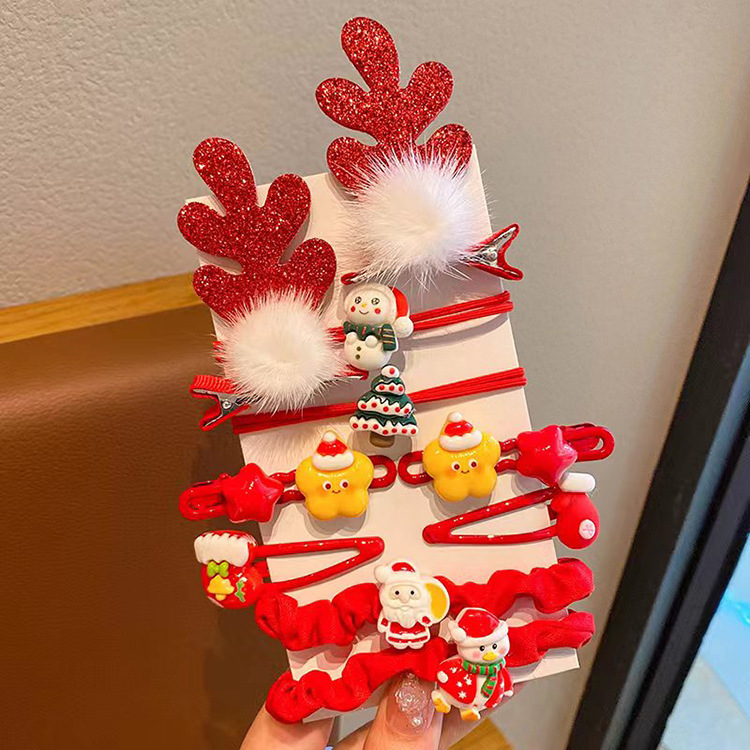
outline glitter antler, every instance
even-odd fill
[[[316,92],[317,102],[325,114],[342,126],[371,135],[377,140],[377,145],[371,146],[350,137],[339,138],[330,144],[327,154],[328,167],[344,186],[357,190],[367,173],[369,165],[383,155],[413,152],[424,158],[437,157],[440,161],[451,159],[459,169],[465,166],[471,155],[472,147],[471,136],[461,125],[452,124],[441,127],[424,144],[418,145],[417,140],[448,103],[453,90],[453,78],[448,68],[437,62],[426,62],[417,67],[406,87],[401,88],[398,54],[391,36],[382,25],[371,19],[360,17],[347,21],[342,30],[342,48],[371,90],[366,91],[350,80],[333,77],[320,84]]]
[[[287,261],[279,262],[308,215],[310,207],[310,191],[303,179],[295,174],[284,174],[272,182],[264,205],[258,205],[256,185],[250,165],[240,148],[230,141],[222,138],[209,138],[200,143],[193,154],[195,169],[225,209],[223,216],[203,203],[193,202],[184,205],[178,216],[178,227],[185,238],[200,251],[212,256],[228,258],[240,263],[241,273],[232,273],[214,265],[204,265],[193,274],[193,285],[198,296],[221,317],[227,319],[253,307],[254,302],[273,292],[295,291],[317,308],[333,280],[336,270],[336,259],[331,245],[320,239],[308,239],[295,249]]]

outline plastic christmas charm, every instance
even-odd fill
[[[194,542],[196,558],[202,566],[201,574],[204,590],[211,601],[222,608],[235,609],[249,607],[257,602],[262,596],[271,597],[330,579],[377,558],[384,550],[384,541],[378,537],[353,537],[315,541],[292,542],[264,545],[258,544],[254,537],[244,532],[218,530],[203,533]],[[287,580],[265,581],[269,577],[267,558],[345,551],[353,550],[354,554],[324,567]]]
[[[410,337],[414,327],[409,317],[409,310],[406,298],[398,289],[375,283],[355,284],[346,296],[344,303],[346,320],[342,328],[345,336],[344,349],[344,358],[348,364],[361,370],[371,371],[380,369],[389,362],[392,355],[399,347],[398,337]]]
[[[453,412],[448,417],[439,437],[428,444],[423,452],[422,460],[426,473],[433,477],[435,490],[442,499],[451,502],[461,501],[469,497],[482,498],[490,495],[496,485],[497,477],[495,466],[501,455],[500,443],[491,435],[476,428],[458,412]]]
[[[330,431],[325,433],[314,454],[301,462],[295,473],[295,480],[298,488],[305,498],[305,504],[311,515],[321,520],[329,520],[339,516],[354,517],[362,515],[367,508],[369,500],[369,489],[374,477],[373,463],[365,454],[349,449],[334,432]]]
[[[320,239],[307,239],[282,263],[282,256],[310,213],[310,191],[302,178],[292,174],[281,175],[270,185],[265,203],[259,206],[253,173],[243,152],[227,139],[213,138],[201,142],[192,157],[197,171],[225,209],[225,216],[199,201],[186,204],[179,213],[178,225],[185,238],[204,254],[240,264],[241,273],[231,272],[217,265],[202,265],[192,277],[196,293],[228,326],[217,354],[237,396],[269,409],[299,408],[313,398],[326,383],[342,371],[338,350],[319,316],[318,308],[335,277],[336,259],[330,244]]]
[[[251,564],[256,543],[253,537],[244,533],[220,532],[206,532],[196,539],[194,544],[197,561],[202,565],[201,576],[204,589],[209,599],[218,606],[229,609],[245,608],[255,600],[262,584],[262,577]]]
[[[371,431],[371,443],[380,446],[392,445],[396,436],[415,436],[418,432],[418,427],[414,412],[414,406],[406,391],[398,369],[391,364],[382,369],[380,374],[372,380],[370,388],[357,402],[356,413],[350,418],[350,426],[355,431]]]
[[[379,597],[382,608],[378,621],[378,630],[384,634],[387,643],[400,650],[422,648],[431,638],[430,627],[440,622],[448,613],[450,602],[448,593],[444,585],[436,579],[422,576],[413,564],[404,560],[398,560],[388,565],[376,567],[375,576],[380,586]]]
[[[448,623],[449,632],[458,649],[458,655],[442,662],[437,673],[437,687],[432,696],[437,711],[448,713],[453,705],[461,710],[461,719],[475,721],[480,719],[480,711],[494,707],[505,697],[513,696],[512,680],[505,666],[505,658],[510,649],[509,632],[507,624],[493,613],[477,607],[469,607],[462,610],[456,619]]]

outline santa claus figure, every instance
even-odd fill
[[[393,353],[398,350],[398,338],[411,335],[413,327],[406,298],[398,289],[371,282],[363,282],[352,287],[345,297],[345,321],[343,328],[345,336],[344,349],[344,358],[348,364],[361,370],[370,371],[379,370],[389,362]]]
[[[448,713],[453,705],[461,709],[461,719],[475,721],[480,720],[480,710],[497,706],[504,697],[513,695],[512,681],[505,665],[505,657],[509,650],[508,628],[505,622],[487,610],[479,608],[464,608],[455,620],[448,623],[449,632],[458,649],[458,655],[442,662],[437,673],[437,687],[431,695],[437,711]]]
[[[385,635],[386,642],[398,649],[420,649],[431,637],[430,626],[438,623],[447,615],[449,607],[449,595],[444,585],[434,578],[421,576],[413,564],[407,561],[402,560],[383,566],[376,567],[375,574],[376,579],[381,585],[379,596],[382,609],[378,622],[378,630]]]

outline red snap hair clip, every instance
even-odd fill
[[[179,508],[182,515],[189,520],[201,520],[225,516],[234,523],[249,521],[267,522],[271,520],[276,505],[288,502],[306,501],[311,513],[322,519],[336,517],[342,509],[328,501],[328,489],[332,494],[339,485],[332,486],[334,480],[346,484],[346,489],[350,494],[356,490],[359,473],[354,456],[356,452],[348,451],[352,456],[351,466],[324,466],[314,474],[314,467],[310,466],[303,479],[299,474],[300,470],[266,475],[257,464],[251,463],[243,467],[235,476],[223,474],[214,480],[197,483],[183,492],[179,500]],[[369,482],[369,490],[390,487],[396,479],[397,471],[394,461],[386,456],[377,455],[362,458],[373,467],[381,467],[386,471],[378,476],[373,476]],[[299,489],[284,487],[294,483],[296,479],[301,482],[305,494]],[[303,468],[314,460],[315,456],[299,465]],[[361,504],[363,513],[366,506],[366,499]],[[315,484],[316,478],[320,480],[319,487]]]
[[[518,458],[503,458],[494,465],[495,472],[516,471],[522,475],[537,479],[550,487],[558,487],[567,493],[588,492],[594,489],[594,479],[591,475],[569,472],[574,463],[606,459],[614,450],[614,438],[606,428],[591,424],[582,424],[572,426],[549,426],[537,431],[526,431],[515,438],[500,442],[501,454],[518,453]],[[424,461],[428,449],[407,453],[399,460],[398,473],[403,482],[416,486],[436,479],[436,490],[445,500],[452,501],[470,496],[482,496],[490,494],[492,487],[482,495],[474,494],[470,480],[475,472],[485,464],[476,453],[477,448],[470,443],[449,443],[455,437],[451,434],[439,438]],[[445,426],[465,425],[464,430],[469,438],[476,432],[471,424],[451,414]],[[411,472],[411,466],[424,462],[426,470],[421,472]],[[461,492],[451,492],[454,484],[462,485]],[[457,474],[462,472],[467,478],[463,480]],[[456,472],[455,479],[451,474],[452,470]],[[462,435],[461,439],[469,439]]]
[[[572,549],[586,548],[596,540],[599,530],[599,514],[587,494],[562,492],[551,488],[544,488],[464,513],[427,526],[423,530],[423,539],[430,544],[511,545],[547,540],[557,536],[564,545]],[[508,534],[455,534],[455,530],[467,525],[501,516],[529,506],[548,502],[550,515],[556,522],[546,527],[534,531]]]
[[[220,531],[203,532],[194,542],[196,557],[201,566],[201,576],[204,590],[211,601],[222,608],[237,609],[250,606],[255,603],[262,593],[281,593],[311,585],[351,570],[379,556],[384,551],[384,541],[379,537],[361,537],[261,545],[248,532]],[[348,558],[311,573],[284,581],[265,582],[269,575],[266,558],[342,550],[355,549],[355,554]]]

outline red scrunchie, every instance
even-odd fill
[[[510,668],[524,666],[540,661],[549,649],[563,647],[579,649],[591,640],[594,634],[595,628],[593,614],[582,612],[572,612],[560,620],[535,620],[522,627],[509,627],[510,650],[505,665]]]
[[[378,587],[373,583],[354,585],[342,591],[330,601],[321,600],[300,607],[292,597],[282,593],[265,595],[256,603],[255,614],[259,627],[267,634],[281,641],[286,648],[293,651],[329,644],[343,646],[352,643],[358,630],[366,623],[376,623],[381,607],[378,597]],[[451,614],[455,615],[466,606],[482,607],[500,616],[507,612],[519,596],[528,596],[532,598],[537,609],[544,613],[554,613],[590,595],[594,588],[592,572],[582,561],[566,557],[548,568],[536,568],[527,574],[513,570],[496,571],[485,584],[467,583],[458,585],[444,577],[438,577],[448,590],[451,602]]]
[[[532,597],[536,609],[546,615],[560,611],[574,602],[587,598],[594,590],[593,572],[580,560],[573,558],[563,558],[548,568],[534,568],[527,574],[512,569],[496,571],[485,584],[469,582],[459,585],[454,584],[448,579],[441,576],[436,576],[447,588],[451,601],[450,613],[456,615],[465,607],[480,607],[501,616],[509,610],[517,598],[524,596]]]
[[[442,638],[435,637],[418,650],[399,651],[391,647],[379,652],[355,654],[349,658],[339,678],[333,679],[329,673],[317,670],[311,671],[296,680],[286,671],[274,684],[269,692],[266,708],[273,717],[284,723],[294,723],[302,720],[322,708],[342,712],[354,710],[363,704],[378,687],[398,674],[409,671],[428,681],[434,681],[440,663],[456,650]],[[585,613],[572,613],[558,621],[536,620],[526,625],[510,629],[511,648],[506,665],[513,667],[523,666],[540,660],[549,649],[567,647],[578,648],[589,640],[593,634],[593,617]]]
[[[381,609],[377,584],[365,583],[349,587],[333,597],[332,601],[320,600],[301,607],[293,597],[283,593],[275,593],[261,596],[255,606],[256,623],[268,635],[279,640],[289,650],[295,651],[327,644],[343,646],[351,644],[358,630],[367,622],[376,623]]]
[[[306,673],[296,681],[288,670],[270,688],[266,704],[267,711],[277,720],[287,723],[298,722],[322,708],[343,712],[354,710],[365,702],[378,687],[399,673],[409,670],[424,680],[434,680],[439,664],[448,656],[449,646],[443,638],[433,638],[420,649],[403,651],[391,648],[375,653],[362,653],[351,656],[342,670],[341,677],[333,679],[329,673],[317,670]]]

